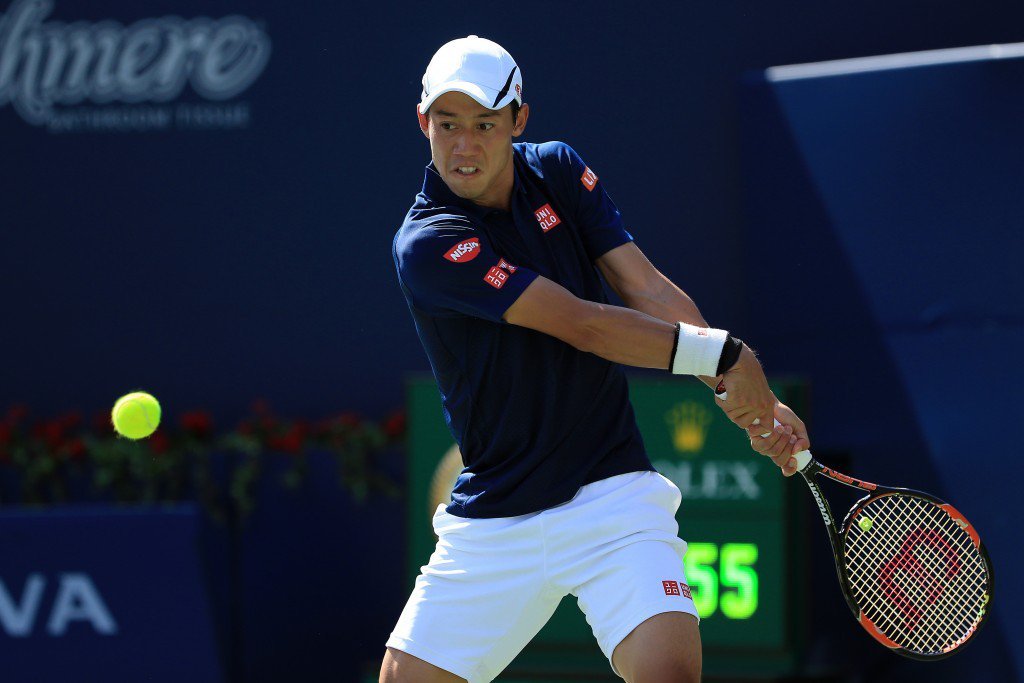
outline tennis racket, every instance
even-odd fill
[[[977,531],[957,509],[933,495],[910,489],[884,487],[846,475],[817,462],[807,449],[793,456],[818,509],[829,536],[839,582],[845,601],[861,626],[880,643],[900,655],[919,660],[937,660],[952,655],[974,639],[992,610],[994,578],[990,559]],[[866,492],[838,523],[815,478],[820,477]],[[725,400],[724,386],[720,385],[715,396]]]
[[[884,487],[845,475],[820,463],[806,450],[794,455],[799,471],[810,491],[827,529],[842,593],[857,620],[876,640],[897,653],[918,660],[937,660],[955,653],[974,638],[992,610],[994,579],[990,559],[977,531],[957,509],[931,494],[908,489]],[[848,512],[839,525],[815,479],[819,476],[867,492]]]

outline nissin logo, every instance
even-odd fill
[[[202,99],[219,103],[243,92],[257,80],[269,60],[271,44],[266,32],[251,18],[235,15],[217,19],[202,17],[188,19],[172,16],[142,20],[126,26],[111,19],[94,23],[43,21],[54,8],[53,0],[15,0],[0,18],[0,108],[9,103],[24,120],[34,125],[44,125],[56,133],[73,130],[147,130],[171,127],[172,122],[179,128],[237,128],[248,124],[248,106],[182,103],[173,108],[165,104],[180,96],[187,83]],[[132,105],[151,103],[162,106],[110,106],[117,102]],[[72,108],[87,103],[105,106]]]
[[[445,258],[453,262],[461,263],[471,261],[479,255],[480,251],[480,244],[479,239],[475,238],[457,243],[445,253]]]
[[[45,618],[45,632],[52,637],[63,637],[73,622],[84,622],[89,624],[95,632],[101,635],[117,635],[118,627],[109,609],[89,576],[83,573],[62,573],[58,578],[55,595],[49,613]],[[31,636],[40,617],[40,609],[47,586],[47,581],[43,574],[33,573],[27,577],[20,597],[12,596],[4,582],[0,578],[0,627],[7,636],[24,638]]]

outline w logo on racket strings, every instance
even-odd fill
[[[919,528],[907,534],[898,554],[888,561],[879,572],[878,579],[884,595],[903,615],[906,629],[912,632],[925,616],[922,606],[934,604],[942,595],[950,580],[960,571],[961,565],[958,553],[940,533],[930,529]],[[933,570],[935,562],[922,562],[917,552],[922,547],[935,553],[942,566],[940,577]],[[908,591],[909,583],[914,584],[913,594]],[[902,574],[902,579],[896,576]]]

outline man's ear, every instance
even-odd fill
[[[420,106],[418,103],[416,106],[417,115],[420,129],[424,136],[429,137],[428,133],[429,125],[428,118],[426,114],[420,111]]]
[[[513,137],[519,137],[523,132],[525,128],[529,114],[529,104],[524,103],[519,110],[512,133]]]

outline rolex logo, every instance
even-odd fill
[[[671,431],[673,445],[677,451],[684,453],[694,453],[702,450],[706,439],[708,428],[713,418],[707,409],[697,402],[688,401],[677,404],[666,413],[665,419]]]

